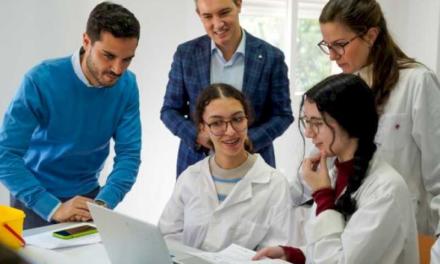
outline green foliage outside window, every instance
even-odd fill
[[[297,44],[297,58],[295,65],[293,65],[295,75],[294,77],[296,90],[295,93],[302,93],[304,92],[323,79],[331,74],[331,64],[327,54],[326,56],[316,44],[322,40],[322,38],[319,26],[319,21],[316,19],[298,19]]]
[[[328,55],[324,54],[316,44],[322,40],[318,19],[300,18],[297,25],[296,48],[294,64],[290,66],[293,68],[293,74],[291,82],[294,90],[296,94],[301,94],[323,79],[331,74],[332,68]],[[285,18],[273,16],[259,16],[250,15],[241,17],[241,25],[250,33],[267,41],[273,45],[285,51],[287,47],[285,47],[285,38],[290,36],[285,36],[285,27],[286,23]]]
[[[246,29],[250,33],[265,40],[275,46],[283,50],[284,50],[284,31],[285,19],[279,17],[267,16],[246,16],[241,19],[241,23],[242,27]]]

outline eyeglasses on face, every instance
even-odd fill
[[[246,130],[247,128],[247,117],[243,115],[244,116],[239,116],[233,117],[229,120],[219,120],[213,121],[209,123],[205,122],[205,123],[209,128],[211,133],[215,136],[221,136],[225,134],[227,130],[228,124],[230,124],[233,129],[237,132],[242,132]]]
[[[299,117],[300,123],[301,125],[304,130],[309,129],[314,133],[317,134],[319,134],[320,127],[324,124],[324,122],[322,118],[318,118],[312,117],[313,118],[308,118],[304,116],[300,116],[302,117]]]
[[[317,44],[322,51],[326,54],[328,55],[330,54],[330,50],[332,50],[339,56],[341,56],[345,54],[345,47],[352,42],[357,38],[363,35],[363,33],[361,34],[355,35],[355,36],[348,40],[339,40],[332,43],[328,43],[323,40]]]

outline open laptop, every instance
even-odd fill
[[[181,264],[210,264],[210,262],[184,252],[174,251],[172,256],[157,226],[141,221],[92,203],[87,203],[96,226],[98,230],[107,253],[112,264],[129,263],[133,263],[170,264],[174,263]]]

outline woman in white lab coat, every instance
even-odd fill
[[[165,238],[177,240],[187,245],[207,251],[218,251],[234,243],[250,249],[255,249],[269,245],[290,243],[291,239],[294,235],[292,213],[292,203],[290,197],[288,182],[280,172],[266,164],[260,155],[249,153],[250,145],[247,135],[248,124],[251,120],[249,107],[242,93],[227,84],[212,84],[200,93],[197,103],[194,118],[201,135],[208,138],[213,150],[214,154],[186,169],[178,179],[174,191],[159,220],[159,227]]]
[[[330,0],[323,9],[319,19],[323,40],[318,44],[323,51],[330,56],[331,60],[335,61],[344,73],[356,73],[364,79],[373,91],[380,119],[376,142],[378,146],[378,154],[402,175],[409,187],[415,209],[416,218],[419,232],[432,235],[440,233],[439,219],[440,199],[440,85],[435,74],[423,65],[408,57],[395,43],[389,33],[384,16],[378,3],[374,0]]]
[[[440,264],[440,241],[438,238],[435,243],[433,245],[431,249],[430,262],[432,264]]]
[[[306,224],[306,246],[301,248],[283,247],[274,247],[262,249],[255,257],[256,260],[266,256],[273,258],[283,258],[296,264],[307,263],[406,264],[415,264],[419,262],[416,225],[408,188],[401,176],[388,164],[375,155],[376,147],[374,140],[378,124],[378,119],[372,91],[362,79],[355,75],[342,73],[327,78],[306,92],[301,105],[301,118],[304,135],[312,141],[320,153],[304,160],[302,173],[306,183],[311,190],[314,202],[312,209],[313,214]],[[334,157],[335,159],[329,173],[326,160]]]

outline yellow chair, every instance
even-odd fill
[[[24,246],[25,242],[22,236],[23,228],[23,224],[25,215],[23,211],[13,208],[8,206],[0,205],[0,242],[11,248],[16,249],[20,248],[20,247]]]
[[[418,236],[419,247],[420,263],[421,264],[429,264],[430,262],[430,257],[431,249],[436,240],[436,238],[432,236],[428,235],[420,234]]]

